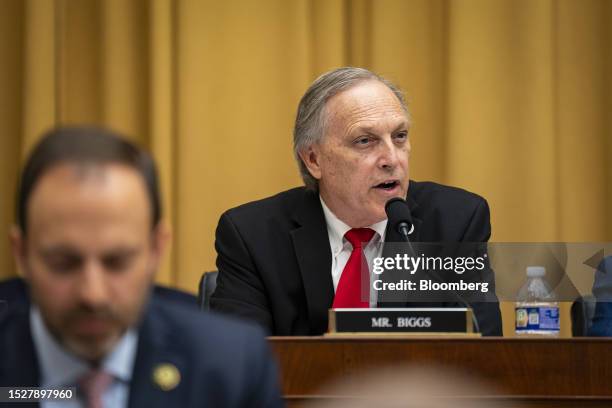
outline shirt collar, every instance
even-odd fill
[[[335,254],[343,248],[345,242],[344,235],[352,228],[338,218],[327,206],[321,196],[319,196],[323,210],[327,226],[328,234],[330,240],[330,244],[333,254]],[[385,233],[388,220],[386,219],[367,227],[374,230],[376,233],[371,241],[372,243],[384,241]]]
[[[30,325],[33,339],[40,365],[42,377],[41,385],[51,387],[71,386],[75,384],[81,376],[88,372],[91,368],[89,364],[65,349],[48,330],[37,307],[33,304],[30,311]],[[115,378],[125,382],[131,382],[133,367],[136,355],[138,336],[137,330],[129,329],[121,338],[112,350],[103,360],[101,365],[104,370]]]

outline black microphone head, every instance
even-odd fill
[[[393,230],[398,232],[404,241],[408,242],[408,237],[414,230],[410,209],[406,201],[398,197],[396,197],[389,200],[385,205],[385,210],[388,218],[388,222]]]
[[[395,197],[387,201],[385,205],[385,210],[390,223],[397,224],[401,222],[405,222],[412,225],[412,219],[410,209],[406,201],[399,197]]]

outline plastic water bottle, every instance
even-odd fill
[[[531,335],[558,336],[560,328],[559,306],[554,293],[544,279],[547,270],[541,266],[529,266],[526,271],[527,277],[527,281],[519,291],[515,307],[515,331],[517,335]]]

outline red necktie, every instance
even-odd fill
[[[350,229],[344,236],[350,242],[353,247],[351,254],[344,268],[337,287],[332,307],[335,308],[369,308],[369,271],[366,258],[363,252],[362,243],[367,244],[372,238],[375,232],[371,229],[367,228]]]
[[[83,394],[85,401],[85,406],[88,408],[103,408],[103,402],[102,398],[103,394],[113,381],[113,377],[108,373],[101,370],[92,370],[80,378],[79,383],[79,389]]]

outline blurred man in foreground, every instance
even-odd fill
[[[264,338],[258,329],[198,311],[160,297],[150,297],[154,275],[169,238],[167,228],[161,220],[160,199],[154,163],[147,154],[110,132],[89,128],[67,128],[51,132],[37,145],[25,166],[18,191],[17,225],[12,234],[13,251],[21,272],[29,284],[32,305],[10,310],[0,321],[0,386],[37,386],[47,388],[76,388],[78,398],[64,403],[68,406],[106,407],[199,406],[250,407],[280,406],[275,369]]]
[[[216,235],[218,286],[211,300],[211,308],[249,318],[260,323],[273,335],[319,335],[327,331],[329,307],[376,307],[378,299],[373,296],[361,302],[359,291],[362,286],[356,264],[362,250],[368,260],[376,256],[382,242],[401,241],[394,229],[388,227],[385,205],[393,197],[406,198],[415,224],[410,238],[416,242],[487,242],[490,236],[489,209],[485,199],[466,191],[437,184],[409,181],[408,159],[411,147],[408,136],[410,119],[402,94],[393,84],[366,69],[349,67],[334,70],[320,76],[310,87],[300,101],[294,131],[294,150],[305,186],[229,210],[221,216]],[[484,335],[501,335],[501,318],[495,294],[492,303],[473,306]],[[492,273],[484,277],[495,292]]]

